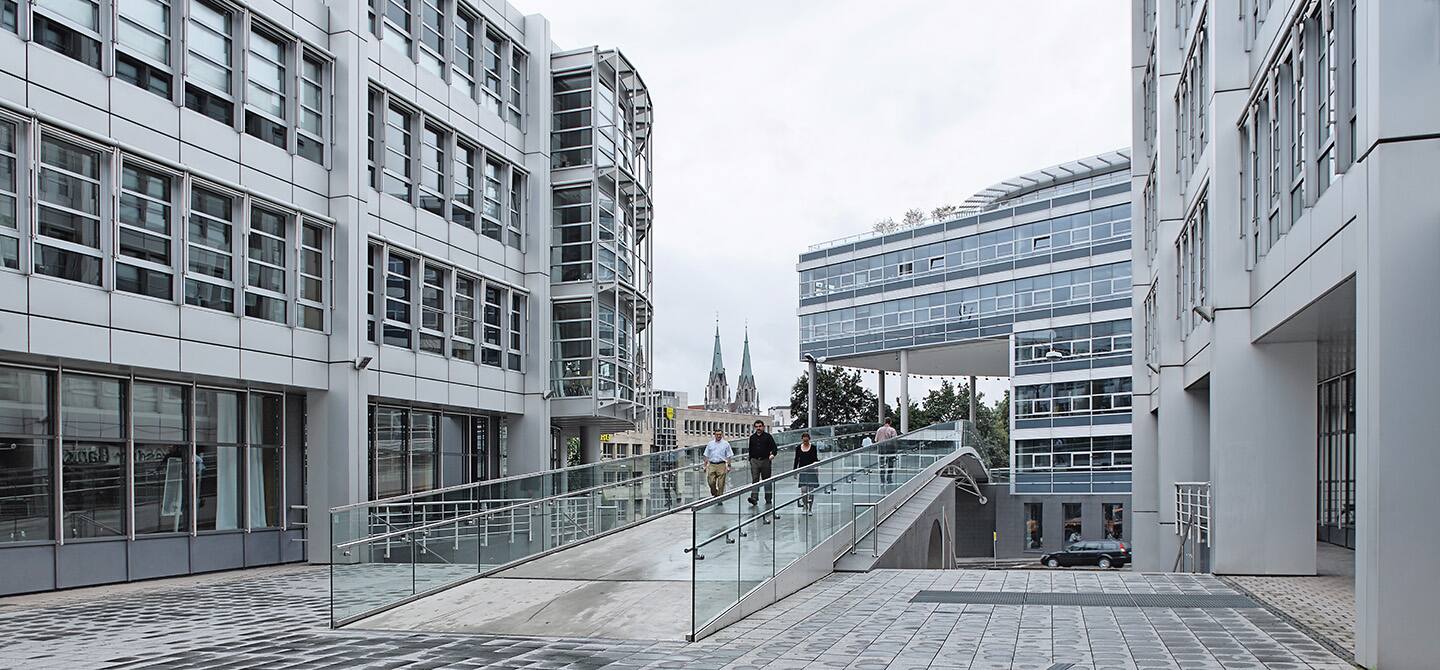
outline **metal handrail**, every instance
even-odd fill
[[[402,536],[412,532],[420,532],[445,525],[532,506],[537,504],[590,493],[618,486],[631,484],[689,469],[702,470],[704,463],[697,463],[629,479],[619,482],[610,483],[530,500],[525,502],[429,523],[407,529],[370,536],[334,545],[334,549],[344,549],[369,542]],[[722,499],[717,497],[684,505],[672,511],[679,511],[693,507],[703,502],[709,502]],[[851,450],[817,462],[811,466],[830,462],[844,455],[851,454],[856,450]],[[747,491],[763,484],[763,481],[744,486],[736,491]],[[871,448],[884,443],[874,443]],[[837,436],[833,439],[847,436]]]

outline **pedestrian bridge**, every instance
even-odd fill
[[[752,485],[742,457],[735,465],[724,496],[711,497],[704,478],[702,447],[690,447],[331,509],[331,616],[333,626],[441,632],[652,639],[699,639],[829,574],[840,559],[853,555],[880,555],[878,525],[945,475],[971,490],[988,477],[974,448],[974,432],[966,421],[929,426],[882,443],[860,446],[874,426],[845,426],[813,430],[821,461],[796,471],[790,468],[798,431],[776,435],[781,447],[772,478]],[[773,490],[773,503],[766,504],[765,489]]]

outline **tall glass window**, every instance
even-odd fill
[[[392,253],[388,257],[385,285],[385,321],[383,329],[383,344],[406,348],[411,348],[412,318],[412,276],[414,261],[407,257]]]
[[[325,330],[325,300],[327,285],[327,264],[325,260],[326,228],[316,223],[307,220],[302,224],[299,255],[298,325],[303,328],[321,331]]]
[[[579,397],[590,396],[593,391],[594,362],[593,358],[592,307],[590,302],[557,303],[553,306],[552,333],[552,389],[559,397]]]
[[[1026,550],[1043,550],[1044,546],[1043,529],[1043,503],[1024,503],[1025,522],[1024,535],[1025,539],[1024,546]]]
[[[436,487],[439,474],[439,463],[438,416],[435,412],[413,411],[411,415],[411,429],[408,447],[410,492],[426,491]]]
[[[484,163],[484,186],[481,233],[486,236],[499,241],[503,241],[502,228],[502,207],[504,166],[497,160],[487,157]]]
[[[220,531],[239,529],[242,523],[243,495],[242,485],[243,443],[242,428],[243,394],[231,391],[201,388],[195,391],[195,439],[196,443],[195,476],[197,484],[196,531]]]
[[[19,222],[18,198],[20,177],[18,170],[18,146],[19,130],[17,124],[0,120],[0,267],[15,270],[19,269]]]
[[[115,266],[116,289],[168,300],[172,299],[173,281],[171,253],[172,245],[172,176],[127,160],[122,170],[117,251],[119,255]]]
[[[167,98],[171,95],[170,51],[171,17],[170,4],[164,0],[117,0],[116,43],[116,77]]]
[[[98,285],[102,282],[101,239],[101,153],[46,134],[41,143],[35,257],[35,272],[42,274]]]
[[[509,345],[507,355],[507,366],[510,370],[521,371],[523,353],[522,342],[525,326],[524,321],[525,297],[512,292],[510,316],[509,339]]]
[[[411,0],[383,0],[385,8],[382,35],[382,41],[407,54],[410,54],[412,24],[413,18],[410,6]]]
[[[246,132],[280,148],[288,148],[286,112],[287,102],[287,51],[285,42],[263,31],[253,30],[250,36],[246,73],[248,81],[246,96]]]
[[[386,122],[384,169],[384,192],[410,202],[412,183],[411,161],[412,149],[412,114],[391,104],[387,109]]]
[[[136,382],[132,391],[132,420],[134,439],[133,515],[136,534],[189,532],[190,512],[190,473],[192,460],[189,451],[189,424],[186,400],[186,388],[178,385]]]
[[[227,312],[234,311],[233,256],[233,230],[236,205],[233,197],[195,185],[191,190],[186,281],[186,304]]]
[[[186,39],[186,107],[229,126],[233,122],[234,104],[232,98],[232,65],[233,15],[219,5],[203,0],[191,0]]]
[[[503,288],[487,283],[485,284],[483,318],[483,334],[481,356],[481,363],[497,367],[501,366],[502,335],[506,292]]]
[[[475,91],[475,50],[478,19],[464,9],[459,9],[457,13],[453,52],[451,85],[462,91],[469,97],[473,98]]]
[[[525,180],[525,175],[512,167],[509,184],[510,188],[507,200],[509,210],[507,219],[508,239],[508,244],[512,247],[519,249],[523,248],[523,208]]]
[[[62,525],[66,538],[117,537],[126,535],[125,485],[126,481],[126,435],[124,413],[126,403],[124,383],[117,379],[65,373],[61,380],[62,456]]]
[[[1318,540],[1352,548],[1356,545],[1357,508],[1356,477],[1356,374],[1352,371],[1321,383],[1318,388],[1319,416],[1318,445],[1317,522]]]
[[[439,0],[419,0],[420,20],[419,60],[421,67],[443,78],[445,71],[446,38],[445,13],[442,4]]]
[[[1125,538],[1124,517],[1125,503],[1121,502],[1102,503],[1102,511],[1104,531],[1104,540],[1121,540]]]
[[[247,316],[283,323],[287,323],[287,312],[288,302],[286,282],[287,272],[287,243],[288,216],[265,208],[253,207],[251,213],[248,249],[247,285],[245,296]]]
[[[1083,539],[1082,530],[1082,505],[1078,503],[1062,503],[1062,512],[1065,540],[1066,544],[1079,542]]]
[[[554,77],[554,115],[552,133],[552,168],[566,168],[592,164],[592,82],[591,71],[581,72]]]
[[[444,216],[446,171],[449,160],[446,154],[449,134],[438,126],[425,122],[420,138],[420,159],[419,204],[421,208],[438,216]]]
[[[475,180],[476,175],[475,168],[478,151],[471,146],[461,143],[457,143],[452,171],[453,189],[451,200],[450,220],[472,230],[475,228],[475,206],[474,197],[476,185]]]
[[[277,394],[251,393],[249,397],[249,425],[248,482],[249,522],[251,528],[271,528],[282,526],[284,421],[283,397]]]
[[[45,0],[33,3],[33,39],[44,46],[96,69],[101,69],[101,4],[94,0]]]
[[[501,114],[501,102],[504,94],[502,90],[502,69],[504,41],[498,34],[486,28],[483,39],[483,59],[484,103],[493,113]]]
[[[325,62],[307,53],[300,62],[300,104],[297,131],[297,154],[318,164],[324,164],[326,104],[324,79],[326,68]]]
[[[481,280],[457,274],[454,304],[454,329],[451,348],[453,357],[467,361],[475,361],[475,331],[477,296],[477,289]]]
[[[424,352],[440,355],[445,355],[445,339],[448,272],[444,268],[427,262],[423,267],[421,303],[421,318],[419,341],[419,349]]]
[[[53,540],[52,508],[54,479],[52,464],[55,428],[51,397],[52,377],[46,372],[17,368],[0,367],[0,543]]]
[[[557,189],[553,195],[553,231],[551,257],[551,282],[587,281],[593,277],[592,209],[592,189],[588,185],[576,188]]]
[[[370,457],[371,465],[370,499],[379,499],[408,493],[408,473],[406,453],[406,441],[408,430],[408,413],[401,408],[372,406],[370,414],[372,426]]]
[[[512,45],[512,52],[510,62],[510,82],[508,104],[508,121],[517,128],[523,127],[524,95],[526,80],[525,72],[526,64],[526,56]]]

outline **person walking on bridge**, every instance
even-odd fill
[[[734,457],[734,452],[729,442],[724,439],[723,431],[717,429],[714,433],[714,439],[704,447],[706,480],[712,496],[719,496],[724,493],[730,468],[729,460]]]
[[[767,432],[764,422],[757,419],[754,423],[754,431],[748,441],[748,458],[752,484],[769,479],[772,475],[772,462],[778,453],[778,447],[772,435]],[[774,493],[773,484],[767,484],[763,486],[766,505],[773,508],[773,501]],[[758,491],[752,490],[748,498],[749,504],[753,506],[758,505]]]
[[[878,446],[877,450],[880,456],[880,479],[883,486],[893,483],[896,460],[896,452],[894,440],[897,436],[897,432],[893,426],[891,417],[886,417],[882,426],[876,432],[874,441]]]
[[[814,467],[800,473],[798,479],[799,488],[803,495],[801,502],[801,508],[806,515],[814,516],[814,492],[818,487],[818,472]],[[811,438],[809,432],[803,432],[801,436],[801,442],[795,449],[793,469],[798,470],[818,462],[818,451],[811,442]]]

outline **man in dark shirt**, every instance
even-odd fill
[[[772,473],[772,461],[778,453],[778,448],[773,436],[766,431],[764,421],[757,420],[754,424],[754,431],[748,440],[748,455],[752,484],[770,478]],[[773,507],[773,485],[768,484],[763,487],[767,507]],[[758,504],[756,491],[752,490],[747,501],[752,505]]]

